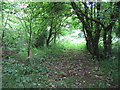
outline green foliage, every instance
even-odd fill
[[[29,65],[27,66],[23,63],[21,63],[15,60],[9,59],[11,60],[4,60],[3,75],[3,88],[21,88],[25,87],[23,88],[28,88],[32,86],[33,87],[45,87],[43,86],[47,84],[44,83],[48,83],[47,80],[48,80],[47,71],[48,71],[47,69],[42,67],[38,65],[31,66]]]
[[[119,76],[120,75],[119,68],[120,68],[118,62],[119,64],[120,57],[119,56],[120,50],[118,49],[120,45],[119,46],[120,43],[119,42],[115,42],[113,45],[112,54],[112,56],[108,59],[103,60],[98,63],[100,63],[100,67],[102,71],[103,74],[107,74],[108,76],[107,80],[108,79],[109,79],[108,82],[114,84],[112,85],[118,86]]]
[[[65,49],[73,49],[84,50],[85,48],[85,42],[74,44],[70,44],[72,43],[68,40],[63,40],[65,41],[61,41],[57,44],[59,44]]]
[[[78,79],[80,78],[74,77],[70,77],[66,79],[65,80],[66,83],[71,83],[77,80]]]
[[[40,49],[34,48],[32,48],[33,55],[40,57],[45,56],[46,53],[43,51],[45,50],[43,50],[39,48]]]
[[[118,85],[119,77],[120,74],[118,68],[119,68],[118,64],[118,60],[114,57],[111,58],[107,60],[101,61],[100,64],[102,66],[100,66],[103,74],[107,74],[108,75],[108,79],[107,77],[109,83],[114,84],[116,87]]]
[[[116,87],[118,85],[119,77],[120,74],[118,70],[119,66],[118,68],[118,60],[114,58],[113,59],[111,58],[112,59],[102,61],[100,62],[101,66],[100,65],[102,72],[103,73],[108,75],[108,78],[106,79],[110,79],[109,82],[110,83],[114,84]]]
[[[66,76],[67,74],[63,71],[58,72],[60,73],[60,75]]]
[[[27,88],[31,87],[40,88],[49,87],[54,88],[58,86],[53,85],[53,81],[50,81],[48,77],[49,76],[49,72],[53,71],[46,67],[42,67],[42,65],[44,66],[43,62],[53,60],[63,60],[62,57],[66,60],[73,60],[74,62],[74,58],[78,59],[83,60],[84,64],[84,58],[87,59],[87,54],[82,53],[83,55],[79,58],[77,55],[80,49],[81,51],[85,50],[85,42],[73,43],[67,38],[61,40],[57,39],[58,35],[60,37],[74,33],[74,30],[79,29],[82,31],[82,24],[76,16],[70,4],[71,3],[43,2],[20,2],[22,3],[14,2],[0,2],[1,6],[2,4],[2,9],[0,9],[2,12],[0,20],[2,21],[2,28],[0,28],[1,32],[0,35],[2,36],[3,42],[1,42],[11,50],[15,50],[16,49],[20,50],[18,54],[16,56],[12,56],[12,58],[3,61],[3,88],[23,88],[21,87]],[[105,27],[116,20],[118,19],[114,18],[111,18],[113,13],[111,9],[114,9],[114,5],[110,5],[110,3],[100,3],[101,5],[100,10],[97,10],[97,3],[94,3],[93,8],[88,6],[87,5],[88,11],[89,12],[84,14],[80,12],[85,12],[85,7],[83,3],[77,2],[76,4],[80,7],[81,11],[77,14],[81,13],[80,15],[80,19],[87,23],[82,23],[87,26],[89,28],[85,30],[91,32],[92,32],[93,37],[89,38],[89,34],[86,32],[86,35],[89,42],[90,40],[88,39],[92,39],[96,40],[95,35],[96,37],[100,30],[104,33],[102,26],[97,28],[97,26],[99,26],[99,23],[105,23],[104,27]],[[94,84],[91,84],[90,88],[91,87],[95,87],[95,86],[103,88],[106,88],[107,83],[114,84],[118,87],[118,82],[120,73],[118,71],[118,67],[119,69],[118,63],[120,59],[120,52],[119,47],[120,49],[120,44],[117,40],[117,42],[113,43],[112,55],[111,58],[98,62],[100,63],[101,73],[102,73],[109,76],[106,78],[107,82],[103,81],[99,81]],[[74,85],[70,86],[69,83],[71,83],[77,80],[80,81],[81,77],[77,78],[72,76],[64,80],[59,81],[59,85],[66,88],[69,87],[73,87],[75,88],[79,86]],[[115,39],[119,39],[120,35],[119,34],[119,26],[120,28],[119,22],[116,22],[113,29],[112,34],[115,38]],[[99,50],[102,55],[104,47],[104,42],[98,42],[100,45],[100,50]],[[28,58],[28,47],[30,48],[32,52],[32,57],[30,61]],[[57,73],[58,74],[62,77],[67,75],[67,74],[64,70]],[[49,40],[50,44],[47,48],[45,45],[49,37]],[[74,50],[78,50],[75,55],[71,55],[70,53],[74,52]],[[76,41],[79,39],[76,34],[76,36],[74,36]],[[56,43],[53,44],[53,40],[56,40]],[[103,34],[100,35],[100,40],[103,35]],[[66,58],[64,57],[65,55],[61,55],[66,53]],[[35,44],[36,46],[38,48],[35,48]],[[86,19],[88,18],[89,20]],[[98,23],[95,22],[100,22]],[[52,30],[51,32],[49,31]]]
[[[45,58],[50,57],[56,57],[60,55],[61,53],[62,55],[63,50],[66,49],[73,49],[84,50],[85,48],[85,43],[73,44],[72,44],[68,41],[63,41],[55,44],[53,44],[49,47],[42,47],[38,49],[34,48],[33,50],[32,48],[33,54],[35,56],[32,56],[37,58],[38,57],[47,57]]]
[[[53,44],[49,47],[41,47],[40,50],[41,50],[46,54],[44,55],[49,57],[50,56],[55,57],[61,54],[59,53],[62,53],[63,47],[59,46],[61,45],[55,45]]]

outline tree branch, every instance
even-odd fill
[[[79,19],[80,18],[84,18],[84,17],[88,20],[90,20],[101,25],[104,29],[105,28],[104,24],[101,22],[99,20],[88,17],[84,12],[81,12],[83,11],[79,8],[77,6],[75,3],[76,2],[71,2],[71,4],[76,13]]]

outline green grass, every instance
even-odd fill
[[[118,87],[119,83],[120,78],[119,80],[120,73],[119,70],[120,67],[118,65],[118,59],[114,57],[111,57],[110,59],[99,61],[100,67],[100,73],[108,76],[105,78],[105,81],[99,81],[93,84],[91,84],[88,86],[89,88],[93,87],[97,87],[96,86],[100,88],[108,88],[110,87],[106,85],[109,84],[113,86],[114,87]]]
[[[71,44],[70,41],[66,40],[67,41],[62,41],[57,44],[59,44],[65,49],[73,49],[84,50],[85,48],[85,42],[75,44]]]
[[[118,70],[119,66],[118,68],[118,60],[116,59],[111,59],[113,58],[106,60],[104,60],[99,62],[100,64],[101,71],[102,73],[107,75],[106,81],[107,79],[109,84],[110,83],[114,85],[114,86],[118,86],[119,82],[118,84],[120,72]]]
[[[49,81],[48,74],[50,70],[46,69],[48,68],[43,68],[41,64],[45,61],[48,60],[53,60],[64,52],[68,52],[63,49],[72,49],[85,50],[85,43],[75,44],[70,44],[70,42],[66,42],[68,41],[64,42],[60,42],[55,45],[53,45],[49,47],[42,47],[38,49],[34,48],[32,48],[33,57],[32,55],[32,57],[34,62],[32,66],[27,62],[26,63],[27,51],[24,50],[19,52],[19,57],[17,57],[15,58],[16,60],[13,59],[5,60],[3,62],[3,88],[11,88],[13,87],[22,88],[24,87],[27,88],[31,87],[38,88],[36,87],[41,88],[47,87],[51,85],[51,81]],[[112,53],[113,55],[112,57],[106,60],[99,61],[100,66],[100,70],[102,74],[105,74],[109,76],[105,79],[109,81],[107,82],[115,86],[118,86],[118,84],[120,72],[118,72],[118,70],[120,67],[118,66],[119,56],[119,51],[117,45],[119,43],[115,43],[117,44],[114,44]],[[61,81],[57,84],[60,84],[61,87],[66,87],[64,88],[70,87],[72,87],[68,84],[73,82],[78,78],[76,77],[71,77],[66,79],[63,81]],[[101,88],[106,88],[106,82],[102,81],[101,81],[94,83],[87,87],[95,87],[97,86]],[[66,73],[61,71],[59,74],[64,75],[66,75]],[[76,88],[78,86],[71,86]],[[18,60],[17,59],[17,58],[20,59],[21,61]],[[69,57],[70,58],[73,56]],[[78,53],[77,51],[76,53]]]
[[[100,64],[101,71],[103,74],[107,74],[108,76],[107,80],[108,79],[109,79],[108,82],[112,84],[113,84],[113,85],[118,87],[119,83],[120,78],[119,80],[120,72],[119,71],[120,67],[118,63],[119,63],[120,57],[119,56],[120,52],[119,47],[120,49],[120,43],[116,42],[113,44],[112,55],[109,59],[103,60],[99,62]]]
[[[47,75],[48,70],[47,69],[42,67],[39,65],[33,65],[35,66],[28,65],[28,66],[22,63],[12,59],[8,60],[4,60],[3,75],[2,74],[3,78],[3,86],[1,87],[6,88],[19,88],[32,87],[45,87],[46,84],[49,84],[48,79],[48,73]],[[40,83],[40,86],[39,85]]]
[[[36,49],[38,48],[33,48],[32,50],[33,54],[33,58],[35,58],[35,60],[38,60],[42,57],[47,57],[45,58],[50,57],[54,57],[54,58],[59,56],[60,55],[64,52],[64,49],[73,49],[84,50],[85,48],[85,43],[73,44],[69,43],[71,42],[65,41],[64,42],[60,42],[55,44],[51,44],[51,46],[50,47],[46,47],[46,46]],[[78,53],[77,51],[76,53]]]
[[[4,60],[3,65],[4,66],[3,69],[3,88],[10,88],[14,87],[21,88],[25,87],[24,88],[34,87],[38,87],[40,88],[49,86],[51,83],[48,79],[48,72],[50,72],[46,69],[48,68],[45,68],[41,67],[41,63],[47,60],[53,60],[54,58],[59,56],[64,50],[65,49],[79,49],[83,47],[84,45],[85,44],[81,44],[77,45],[64,42],[62,43],[57,43],[56,45],[52,45],[49,47],[42,47],[37,49],[35,48],[30,49],[32,50],[32,59],[34,62],[33,64],[32,62],[32,67],[28,60],[27,59],[27,51],[26,49],[22,50],[17,54],[19,55],[15,57],[15,60],[11,58],[12,59],[6,60]],[[67,86],[64,82],[60,84],[64,86],[64,87],[68,87]],[[69,81],[71,82],[72,79],[68,80],[67,79],[67,83]],[[62,72],[61,72],[60,74],[66,74]]]

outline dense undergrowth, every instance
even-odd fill
[[[110,58],[108,59],[103,60],[99,62],[101,70],[101,72],[108,75],[108,78],[109,82],[117,87],[119,87],[119,83],[120,77],[119,79],[120,74],[119,70],[120,68],[119,64],[120,58],[120,54],[119,56],[120,52],[120,48],[119,50],[120,46],[120,43],[119,42],[115,42],[113,45],[112,52],[112,54]]]
[[[85,43],[79,44],[77,45],[68,43],[63,43],[61,44],[53,45],[50,47],[43,47],[38,49],[34,48],[32,50],[33,54],[32,63],[28,62],[30,61],[25,61],[27,60],[25,56],[26,55],[25,53],[27,52],[21,52],[19,53],[19,57],[17,56],[14,58],[7,59],[3,60],[3,88],[31,88],[29,87],[38,88],[55,88],[54,85],[51,84],[52,80],[49,77],[49,75],[50,69],[46,68],[47,67],[42,67],[43,63],[49,60],[50,61],[57,60],[55,59],[63,54],[63,52],[68,52],[67,49],[71,49],[72,50],[77,49],[83,51],[85,51]],[[118,48],[117,46],[113,46],[113,56],[109,59],[107,60],[97,61],[98,65],[99,63],[100,68],[100,72],[103,74],[107,75],[107,79],[105,79],[109,81],[99,81],[93,84],[91,84],[86,88],[91,88],[96,86],[100,88],[105,88],[110,86],[111,85],[115,87],[118,87],[119,83],[118,84],[119,79],[120,78],[118,78],[120,74],[118,71],[119,68],[118,63],[118,57],[119,59],[118,53],[120,52],[119,50],[116,54],[114,51],[118,50]],[[61,87],[65,88],[65,84],[64,84],[65,82],[62,82],[61,85]],[[73,80],[77,78],[72,77]],[[77,88],[77,86],[76,86],[72,88]],[[105,84],[106,82],[110,82],[106,84]],[[69,81],[69,78],[66,80]],[[62,59],[60,58],[59,58],[60,60]],[[70,86],[68,85],[66,85],[66,86]],[[68,87],[66,87],[66,88],[70,88]],[[77,51],[76,54],[78,53]],[[67,58],[69,58],[68,56]],[[63,71],[62,73],[64,73]]]
[[[53,60],[56,57],[60,56],[61,53],[62,55],[63,50],[68,48],[67,47],[65,43],[63,44],[52,45],[49,47],[43,47],[36,49],[37,48],[32,48],[33,55],[32,62],[33,60],[32,64],[28,61],[27,60],[27,51],[26,53],[25,49],[21,50],[18,54],[18,55],[13,58],[3,60],[3,88],[10,88],[14,87],[14,88],[31,87],[38,87],[42,88],[47,87],[45,86],[51,84],[51,81],[48,80],[48,72],[47,68],[45,68],[41,67],[42,62],[49,60]],[[69,49],[71,48],[72,49],[76,46],[77,49],[78,47],[75,45],[68,45],[71,43],[67,44]]]

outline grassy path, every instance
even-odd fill
[[[48,54],[49,58],[45,58],[44,60],[41,58],[31,65],[29,61],[29,63],[25,61],[26,62],[21,62],[13,59],[5,60],[4,59],[3,65],[2,82],[2,86],[6,88],[29,88],[107,88],[114,88],[115,86],[110,83],[110,80],[114,80],[109,75],[109,73],[105,74],[103,74],[100,68],[100,63],[96,62],[90,58],[92,57],[84,51],[75,49],[66,49],[60,54],[56,54],[60,56],[53,57]],[[34,60],[35,62],[35,59]],[[108,70],[109,72],[109,69]]]
[[[106,80],[105,82],[106,75],[102,75],[99,70],[99,66],[98,64],[93,62],[93,61],[90,57],[90,56],[86,54],[86,52],[81,51],[74,49],[67,49],[67,50],[55,59],[53,60],[46,61],[42,64],[45,68],[49,69],[48,75],[49,79],[49,80],[51,83],[52,84],[45,87],[49,87],[66,88],[80,88],[87,87],[85,88],[90,87],[105,87],[106,85]]]

